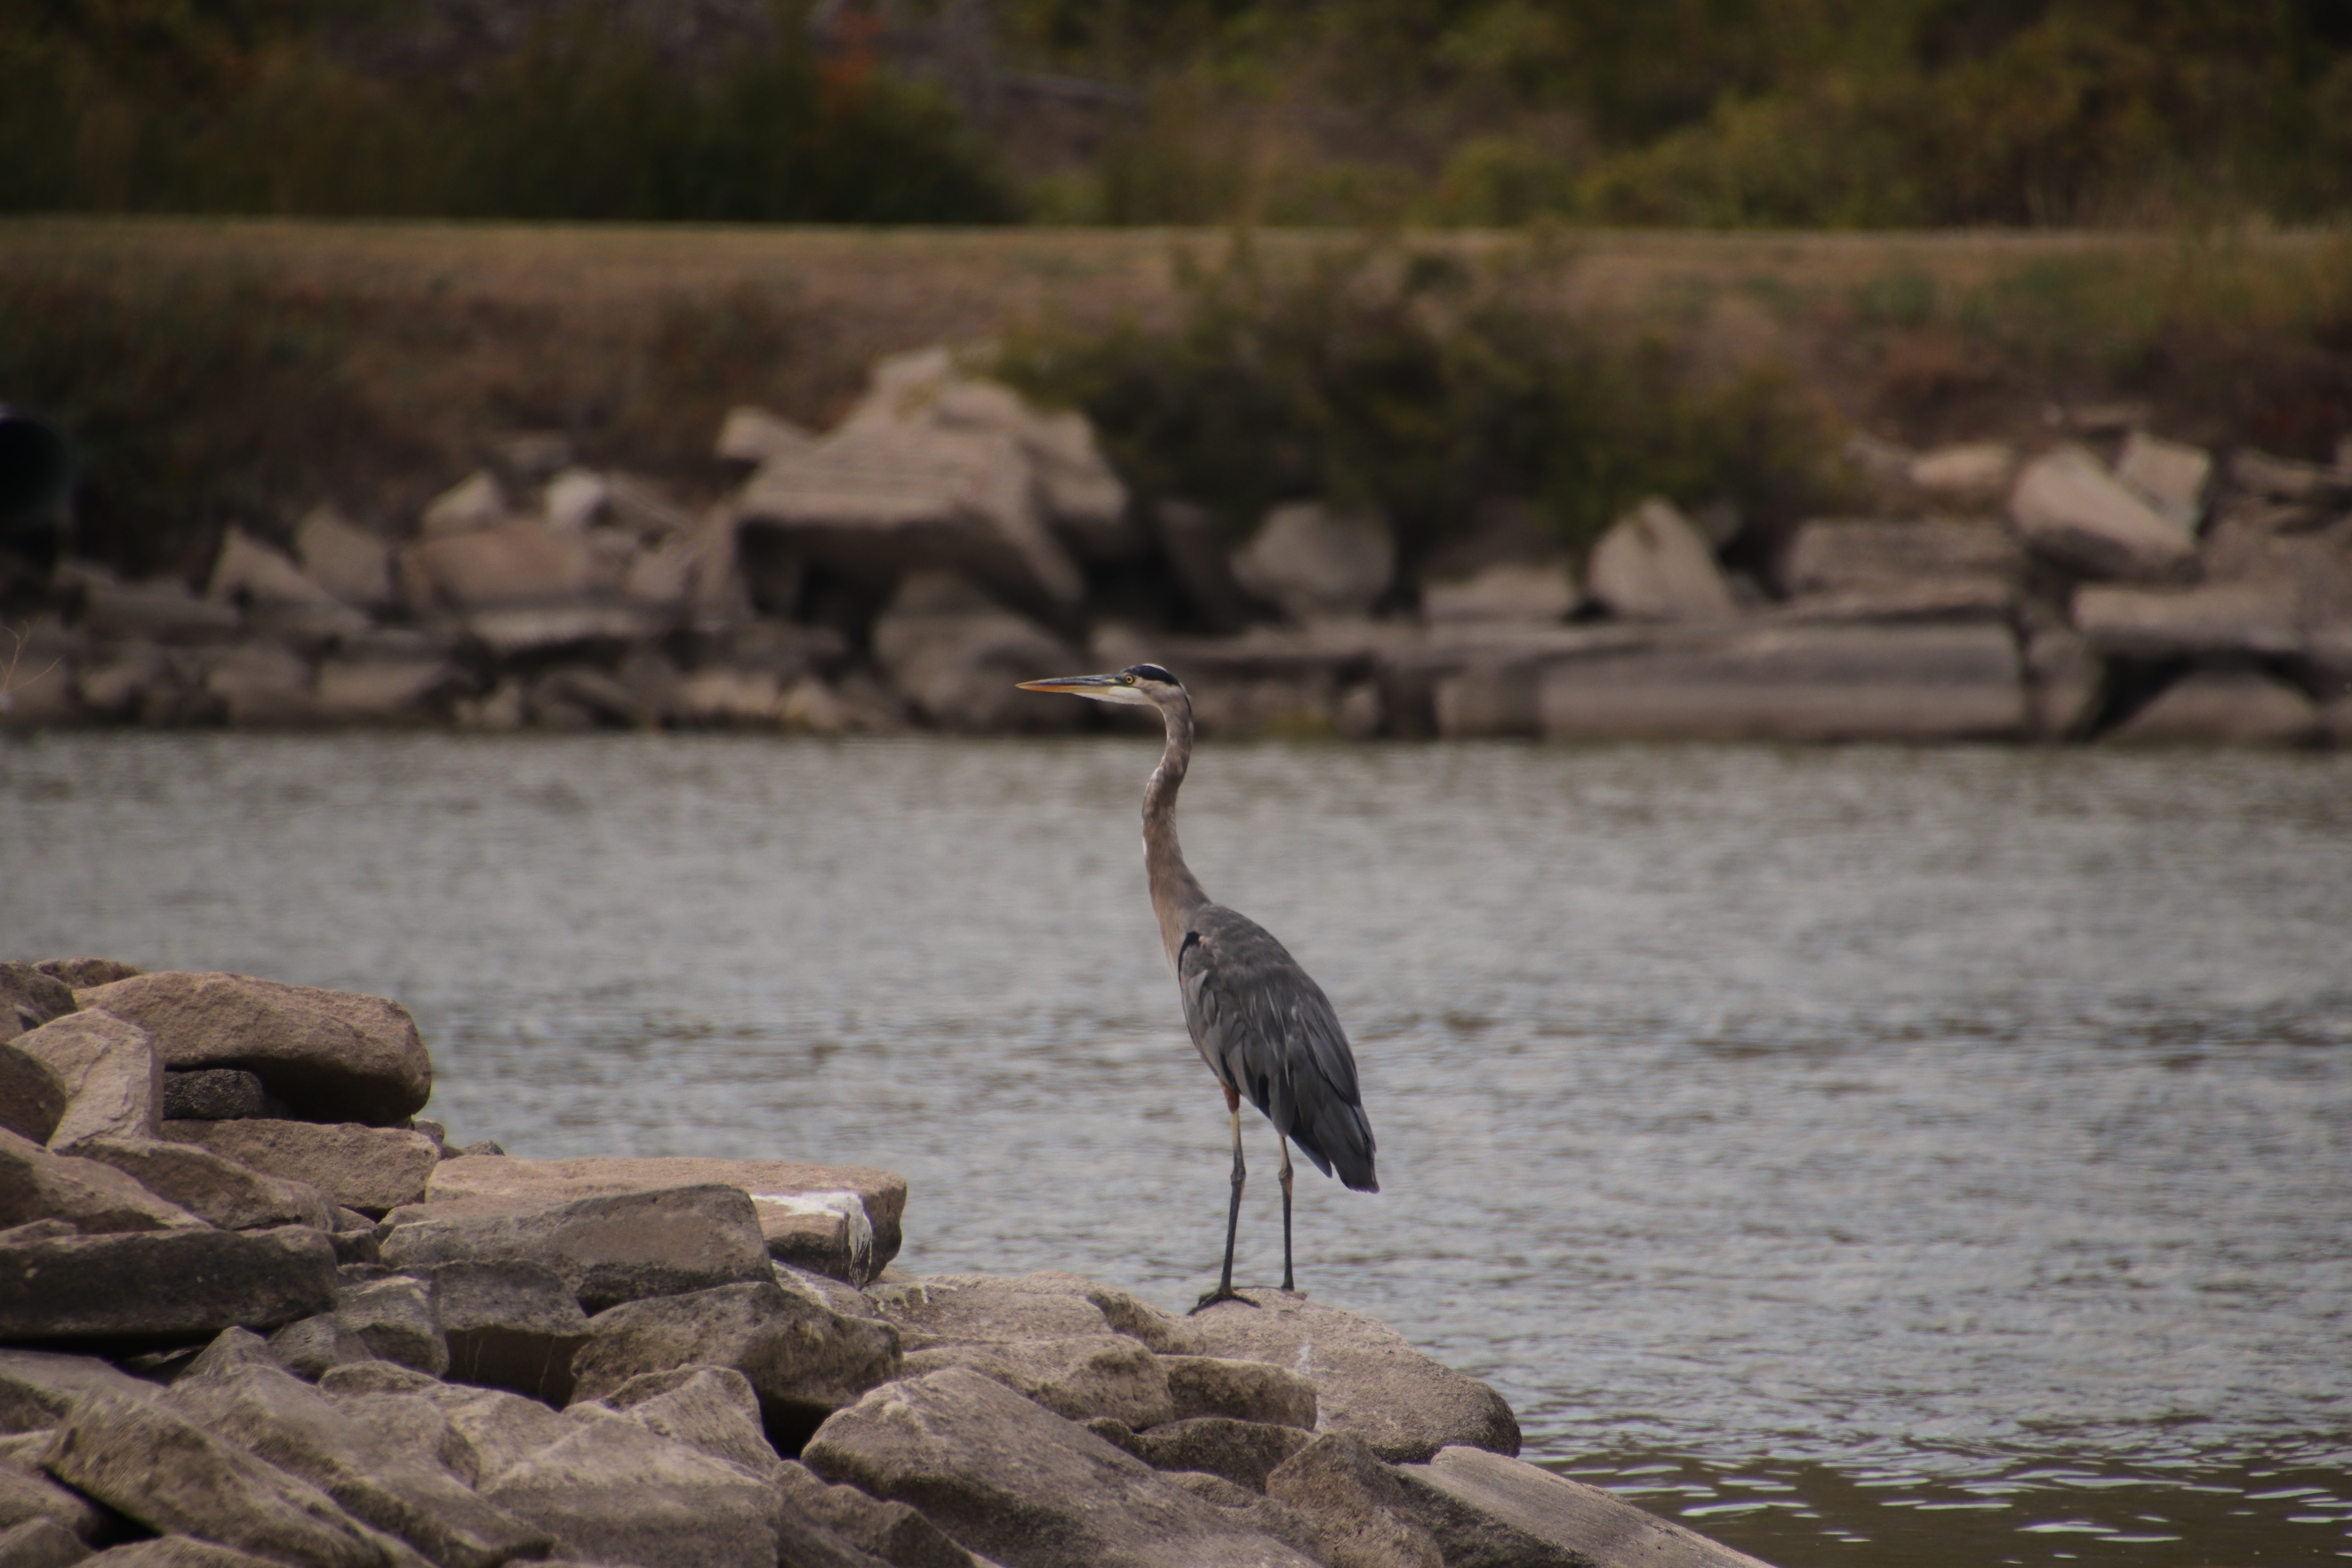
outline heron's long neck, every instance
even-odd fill
[[[1184,861],[1175,826],[1176,798],[1187,771],[1193,743],[1193,721],[1188,697],[1181,695],[1162,710],[1166,729],[1166,742],[1162,756],[1148,784],[1143,805],[1144,839],[1149,889],[1163,942],[1172,963],[1177,957],[1189,917],[1210,900]]]

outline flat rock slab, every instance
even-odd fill
[[[1429,1464],[1401,1467],[1399,1473],[1416,1500],[1415,1510],[1444,1552],[1446,1568],[1587,1568],[1592,1564],[1638,1564],[1642,1568],[1768,1568],[1761,1561],[1723,1545],[1610,1494],[1513,1458],[1472,1448],[1450,1447],[1440,1451]]]
[[[459,1382],[507,1389],[560,1407],[570,1402],[573,1389],[572,1364],[577,1352],[590,1339],[590,1321],[571,1286],[551,1269],[529,1261],[511,1260],[454,1262],[431,1270],[435,1311],[449,1352],[448,1375]]]
[[[284,1562],[330,1568],[384,1568],[384,1555],[324,1493],[219,1439],[158,1403],[91,1394],[76,1403],[39,1456],[43,1468],[60,1480],[160,1533],[184,1533]]]
[[[44,1220],[60,1221],[85,1234],[136,1232],[201,1226],[204,1222],[151,1192],[132,1177],[100,1161],[54,1153],[10,1132],[0,1131],[0,1229]]]
[[[86,1140],[73,1146],[78,1157],[110,1166],[172,1204],[220,1228],[239,1230],[299,1225],[324,1231],[333,1228],[332,1209],[319,1189],[307,1184],[268,1175],[193,1143],[155,1138],[104,1137]]]
[[[583,1308],[593,1313],[620,1303],[752,1281],[773,1283],[773,1267],[766,1253],[752,1203],[740,1189],[714,1184],[588,1197],[520,1211],[506,1200],[467,1199],[404,1207],[386,1216],[390,1231],[379,1243],[383,1261],[391,1267],[428,1268],[455,1262],[511,1260],[538,1264],[562,1279]]]
[[[500,1156],[463,1156],[444,1162],[431,1174],[428,1201],[499,1201],[533,1208],[578,1198],[713,1184],[736,1186],[752,1198],[769,1253],[776,1259],[863,1285],[898,1255],[908,1188],[903,1176],[867,1167],[812,1165],[791,1162],[685,1158],[521,1160]]]
[[[90,1137],[156,1137],[163,1098],[162,1063],[145,1030],[100,1008],[69,1014],[20,1036],[11,1042],[15,1048],[41,1062],[66,1094],[66,1104],[48,1142],[63,1151]]]
[[[397,1124],[422,1110],[431,1093],[432,1068],[414,1020],[404,1006],[385,999],[219,973],[160,972],[135,976],[76,994],[84,1007],[100,1007],[145,1028],[167,1068],[239,1068],[252,1072],[306,1119],[379,1125]]]
[[[635,1568],[771,1568],[778,1562],[782,1499],[772,1487],[621,1415],[592,1408],[560,1419],[566,1430],[556,1441],[505,1468],[481,1490],[486,1500],[551,1532],[564,1551],[586,1562],[631,1564]]]
[[[1517,1420],[1501,1396],[1486,1384],[1423,1355],[1393,1331],[1371,1318],[1299,1297],[1265,1289],[1250,1293],[1257,1306],[1224,1301],[1191,1318],[1213,1354],[1285,1367],[1314,1382],[1318,1395],[1320,1429],[1352,1432],[1389,1461],[1424,1460],[1447,1446],[1465,1445],[1516,1456],[1520,1439]]]
[[[440,1154],[437,1146],[424,1133],[349,1122],[337,1124],[262,1119],[170,1121],[163,1124],[163,1138],[194,1144],[255,1171],[313,1186],[333,1204],[375,1216],[421,1200]]]
[[[936,1344],[1066,1337],[1111,1331],[1138,1340],[1158,1353],[1195,1353],[1202,1348],[1188,1321],[1172,1317],[1121,1290],[1065,1272],[1040,1271],[1019,1275],[945,1274],[919,1277],[898,1276],[875,1286],[867,1292],[882,1313],[899,1326],[910,1351]]]
[[[0,1340],[16,1342],[131,1339],[196,1342],[232,1325],[269,1329],[327,1310],[334,1303],[337,1279],[333,1249],[326,1235],[302,1226],[235,1233],[199,1227],[131,1234],[59,1238],[0,1249]]]
[[[161,1397],[161,1385],[130,1375],[99,1357],[18,1348],[0,1348],[0,1431],[14,1433],[40,1431],[56,1426],[78,1398],[95,1392],[134,1400]]]
[[[808,1445],[803,1459],[819,1476],[919,1510],[965,1547],[1013,1568],[1303,1568],[1313,1561],[1171,1482],[1140,1461],[975,1372],[958,1367],[885,1385],[828,1420]]]

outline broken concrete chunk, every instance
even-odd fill
[[[1353,1432],[1389,1461],[1423,1459],[1447,1445],[1468,1445],[1516,1455],[1520,1439],[1516,1419],[1500,1395],[1485,1384],[1435,1362],[1374,1319],[1303,1298],[1265,1293],[1254,1308],[1233,1302],[1213,1306],[1192,1317],[1212,1354],[1291,1368],[1312,1379],[1318,1391],[1322,1430]]]
[[[31,1243],[0,1253],[0,1341],[140,1339],[193,1342],[233,1325],[271,1329],[327,1309],[332,1304],[336,1282],[333,1250],[325,1234],[304,1227],[229,1233],[199,1226],[133,1234],[89,1236]]]
[[[68,1100],[48,1142],[63,1152],[85,1139],[99,1137],[155,1138],[158,1134],[163,1097],[162,1063],[148,1034],[136,1025],[95,1006],[64,1016],[16,1037],[12,1047],[40,1062],[62,1088]]]
[[[379,1244],[383,1259],[394,1267],[427,1269],[453,1262],[513,1260],[538,1263],[565,1279],[584,1309],[593,1312],[623,1302],[754,1280],[772,1285],[773,1278],[751,1201],[738,1187],[698,1185],[580,1199],[518,1213],[506,1200],[465,1200],[414,1205],[388,1215],[389,1232]]]
[[[399,1123],[424,1107],[432,1088],[431,1064],[407,1009],[383,998],[217,973],[162,972],[113,983],[79,994],[84,1005],[105,1009],[146,1029],[167,1068],[237,1067],[253,1072],[306,1119],[381,1126]]]
[[[331,1124],[268,1119],[243,1119],[228,1121],[173,1121],[163,1123],[163,1138],[201,1147],[254,1171],[315,1187],[331,1205],[377,1215],[420,1200],[439,1153],[429,1139],[412,1131],[352,1123]]]

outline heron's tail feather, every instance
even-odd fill
[[[1336,1174],[1349,1189],[1366,1192],[1379,1192],[1375,1163],[1375,1140],[1360,1105],[1347,1102],[1336,1102],[1320,1108],[1310,1122],[1303,1119],[1291,1131],[1292,1141],[1323,1174]]]

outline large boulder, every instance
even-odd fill
[[[40,1240],[0,1249],[0,1340],[19,1342],[133,1340],[193,1342],[233,1325],[269,1329],[323,1310],[333,1304],[337,1281],[333,1247],[323,1233],[297,1226],[265,1231],[228,1232],[192,1225],[166,1230]]]
[[[631,1302],[600,1312],[590,1321],[591,1341],[573,1357],[574,1399],[593,1400],[614,1394],[637,1377],[692,1366],[730,1367],[748,1379],[776,1447],[790,1452],[825,1417],[900,1372],[898,1334],[886,1323],[835,1312],[807,1295],[783,1289],[772,1279]]]
[[[1268,512],[1255,535],[1231,557],[1233,575],[1241,587],[1298,623],[1366,617],[1391,583],[1395,569],[1395,547],[1385,521],[1375,514],[1337,510],[1318,501],[1280,505]]]
[[[1988,624],[1909,626],[1786,626],[1679,641],[1551,664],[1540,679],[1537,701],[1542,734],[1551,739],[1683,737],[1801,740],[1933,740],[2011,737],[2023,731],[2026,714],[2018,646],[2006,626]]]
[[[590,1337],[590,1321],[571,1286],[550,1268],[522,1259],[499,1261],[468,1260],[445,1264],[430,1271],[436,1316],[449,1352],[448,1374],[457,1382],[508,1389],[560,1407],[570,1402],[574,1388],[571,1363]]]
[[[18,1461],[0,1462],[0,1528],[15,1529],[36,1521],[46,1521],[65,1531],[70,1539],[87,1542],[106,1526],[104,1515],[89,1500],[53,1483],[43,1473]],[[0,1563],[15,1563],[4,1546],[0,1547]]]
[[[214,599],[239,605],[249,627],[261,633],[320,641],[365,630],[368,616],[346,604],[283,553],[233,527],[226,533],[214,569],[208,593]]]
[[[1333,1432],[1318,1436],[1268,1474],[1266,1495],[1300,1511],[1312,1525],[1328,1568],[1445,1568],[1446,1560],[1423,1520],[1410,1484],[1353,1433]]]
[[[1618,617],[1635,620],[1700,621],[1736,617],[1739,609],[1706,538],[1669,502],[1653,497],[1617,521],[1593,548],[1586,567],[1589,595]]]
[[[885,1385],[828,1420],[808,1445],[803,1459],[817,1475],[918,1509],[963,1545],[1013,1568],[1222,1568],[1225,1564],[1300,1568],[1312,1561],[1173,1484],[1131,1456],[973,1371],[956,1368]]]
[[[455,612],[474,637],[501,656],[582,641],[633,640],[661,629],[662,617],[623,598],[613,573],[602,564],[588,532],[556,529],[537,521],[518,521],[425,539],[409,546],[400,556],[400,573],[417,613]]]
[[[162,1124],[164,1139],[195,1145],[251,1170],[317,1188],[333,1205],[376,1216],[421,1199],[440,1151],[425,1134],[393,1128],[264,1119],[226,1121],[167,1121]]]
[[[1080,1336],[1109,1331],[1136,1339],[1160,1354],[1196,1354],[1202,1350],[1200,1338],[1187,1320],[1172,1317],[1124,1290],[1066,1272],[1039,1271],[1020,1275],[944,1274],[918,1277],[899,1275],[867,1292],[879,1310],[898,1326],[909,1350],[940,1344]]]
[[[2137,428],[2128,435],[2116,464],[2116,478],[2174,526],[2193,533],[2204,515],[2206,496],[2215,468],[2210,453],[2203,448],[2166,440]]]
[[[162,1198],[213,1226],[234,1231],[294,1225],[327,1231],[333,1229],[332,1207],[314,1185],[267,1175],[193,1144],[162,1139],[100,1137],[84,1140],[72,1147],[76,1156],[114,1167]]]
[[[217,973],[160,972],[144,974],[78,994],[83,1006],[101,1008],[146,1029],[167,1068],[238,1067],[254,1072],[305,1119],[383,1126],[401,1123],[423,1108],[432,1090],[431,1065],[413,1019],[404,1007],[383,998]]]
[[[65,1112],[68,1093],[52,1071],[39,1060],[9,1044],[0,1044],[0,1128],[37,1144],[47,1144]]]
[[[751,1201],[739,1188],[705,1184],[585,1198],[521,1210],[507,1200],[475,1199],[418,1205],[393,1211],[379,1247],[383,1263],[394,1268],[428,1269],[456,1262],[516,1260],[541,1265],[562,1279],[583,1307],[593,1312],[619,1303],[754,1280],[772,1285],[773,1277]]]
[[[2158,512],[2143,497],[2119,481],[2090,452],[2068,446],[2044,455],[2024,467],[2010,497],[2010,515],[2022,534],[2037,550],[2073,569],[2093,576],[2137,578],[2164,576],[2184,568],[2195,553],[2195,537],[2189,528]]]
[[[134,1177],[100,1161],[55,1153],[10,1132],[0,1131],[0,1230],[40,1221],[57,1221],[88,1235],[138,1232],[203,1226],[205,1222],[147,1189]]]
[[[686,1444],[772,1485],[782,1480],[784,1463],[764,1434],[757,1395],[743,1373],[728,1367],[690,1365],[668,1371],[638,1375],[595,1402],[627,1416],[660,1435]]]
[[[310,663],[302,655],[277,641],[239,644],[216,650],[205,658],[202,689],[215,709],[233,725],[300,725],[315,717]]]
[[[651,1191],[689,1184],[722,1184],[738,1187],[751,1198],[770,1257],[860,1285],[881,1270],[899,1251],[908,1183],[895,1173],[866,1167],[815,1165],[793,1162],[677,1158],[536,1160],[478,1156],[452,1158],[438,1164],[428,1182],[427,1201],[511,1201],[519,1209],[579,1198]]]
[[[93,1392],[137,1400],[161,1397],[162,1385],[127,1373],[97,1356],[0,1346],[0,1431],[14,1434],[45,1431],[55,1426],[78,1399]]]
[[[146,1031],[100,1007],[66,1015],[16,1037],[13,1047],[40,1062],[66,1094],[66,1103],[48,1142],[62,1150],[91,1138],[154,1138],[159,1131],[163,1092],[162,1062]]]
[[[2184,589],[2091,584],[2077,590],[2073,603],[2073,622],[2096,649],[2105,654],[2140,658],[2172,658],[2210,655],[2284,656],[2300,651],[2304,642],[2294,583],[2281,579],[2207,584]]]
[[[850,1486],[827,1483],[796,1460],[781,1464],[778,1483],[795,1510],[854,1549],[899,1568],[990,1568],[919,1512],[905,1504],[872,1498]]]
[[[1176,1419],[1213,1415],[1314,1430],[1318,1421],[1318,1397],[1314,1381],[1290,1369],[1261,1362],[1209,1356],[1167,1355],[1161,1361]]]
[[[87,1543],[68,1528],[47,1517],[26,1520],[0,1530],[0,1563],[10,1568],[69,1568],[89,1559],[90,1552]]]
[[[1158,1470],[1210,1473],[1259,1493],[1265,1490],[1268,1475],[1313,1440],[1307,1433],[1293,1426],[1238,1420],[1218,1415],[1165,1422],[1146,1431],[1131,1432],[1121,1445]]]
[[[1517,1424],[1508,1406],[1492,1388],[1418,1352],[1398,1333],[1373,1319],[1301,1297],[1261,1292],[1255,1307],[1237,1302],[1218,1303],[1194,1315],[1192,1321],[1213,1355],[1265,1363],[1299,1372],[1317,1385],[1321,1430],[1354,1433],[1391,1461],[1424,1459],[1449,1445],[1467,1445],[1515,1455],[1520,1443]]]
[[[324,1492],[352,1517],[404,1541],[442,1568],[494,1568],[512,1558],[544,1555],[554,1542],[546,1532],[484,1501],[448,1471],[424,1463],[310,1386],[283,1372],[249,1365],[221,1376],[184,1376],[174,1383],[166,1402],[176,1414]]]
[[[95,1393],[72,1405],[38,1458],[57,1479],[159,1533],[181,1532],[307,1568],[385,1568],[383,1552],[324,1492],[230,1445],[156,1401],[137,1401]]]
[[[331,508],[320,507],[306,514],[295,528],[294,549],[310,578],[344,604],[369,609],[387,608],[392,602],[391,550],[383,538],[345,520]]]
[[[1075,726],[1079,717],[1066,701],[1056,704],[1014,689],[1017,682],[1070,670],[1078,656],[1041,626],[996,605],[962,579],[944,573],[916,573],[906,578],[873,627],[874,654],[897,690],[932,721],[944,728],[970,731],[1065,730]]]
[[[1416,1516],[1442,1551],[1446,1568],[1591,1568],[1591,1564],[1641,1563],[1642,1568],[1767,1568],[1764,1563],[1603,1491],[1522,1461],[1471,1447],[1448,1447],[1426,1463],[1400,1468]]]
[[[1818,520],[1802,524],[1790,542],[1782,574],[1790,592],[1801,599],[1823,595],[1884,596],[1916,593],[1930,583],[1950,595],[1964,585],[1996,611],[2015,595],[2025,561],[2019,536],[2000,523],[1944,520],[1905,521]]]
[[[1078,1422],[1106,1416],[1140,1429],[1173,1420],[1175,1412],[1160,1359],[1137,1341],[1105,1331],[1084,1336],[941,1344],[906,1352],[904,1373],[910,1377],[956,1365],[976,1371],[1032,1399],[1055,1414]]]
[[[0,963],[0,1039],[12,1038],[75,1011],[78,1004],[68,984],[30,963],[9,961]]]

